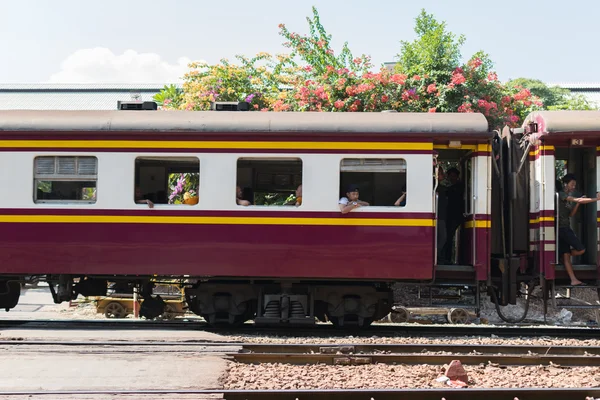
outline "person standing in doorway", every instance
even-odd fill
[[[446,189],[446,213],[445,217],[446,221],[446,239],[443,251],[443,259],[450,264],[452,264],[453,254],[454,238],[457,230],[462,224],[464,220],[464,197],[465,187],[463,182],[459,178],[461,173],[455,168],[449,168],[446,173],[447,179],[450,184]]]
[[[571,222],[570,218],[575,215],[580,204],[587,204],[600,201],[600,193],[597,193],[596,198],[588,198],[584,196],[576,198],[572,195],[576,188],[576,178],[574,174],[567,174],[562,178],[563,188],[559,193],[558,212],[558,219],[559,253],[563,260],[563,264],[573,286],[584,285],[581,281],[577,279],[574,273],[571,258],[573,256],[578,256],[584,254],[586,250],[584,245],[575,234],[571,228]]]

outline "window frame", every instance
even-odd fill
[[[138,154],[133,159],[133,191],[132,195],[133,201],[133,205],[137,207],[147,207],[146,203],[140,204],[136,202],[135,195],[136,182],[138,182],[141,175],[137,167],[138,160],[141,161],[149,161],[170,162],[168,161],[187,159],[183,162],[191,162],[193,158],[197,164],[198,170],[192,173],[198,173],[198,186],[196,189],[196,197],[198,197],[198,203],[194,204],[174,204],[153,202],[155,208],[163,208],[167,209],[176,208],[186,209],[200,207],[200,189],[201,167],[201,158],[197,155],[170,155],[166,156],[160,155],[142,155]],[[169,183],[169,176],[175,172],[171,172],[174,167],[167,165],[165,167],[165,176],[167,199],[169,196],[169,192],[170,188]]]
[[[289,156],[275,155],[270,157],[260,156],[246,156],[242,155],[235,158],[235,186],[239,185],[239,162],[242,161],[291,161],[300,162],[300,183],[292,182],[295,186],[294,193],[298,186],[304,184],[305,168],[305,160],[300,156]],[[261,205],[251,204],[248,206],[237,205],[237,194],[234,187],[233,199],[234,197],[233,205],[238,209],[255,209],[262,210],[269,209],[290,210],[302,208],[304,205],[304,195],[302,196],[303,200],[299,206],[282,204],[280,205]],[[253,175],[252,180],[252,189],[254,192],[256,183]],[[293,179],[295,174],[291,174]]]
[[[396,206],[392,203],[388,205],[369,205],[368,207],[360,208],[354,211],[363,212],[404,212],[409,204],[408,199],[409,184],[408,167],[408,160],[402,155],[391,154],[387,157],[381,154],[377,154],[372,156],[362,155],[355,155],[349,156],[345,155],[341,157],[338,166],[338,174],[339,178],[338,183],[338,188],[341,193],[345,189],[342,186],[342,173],[360,173],[360,172],[376,174],[395,173],[404,173],[405,177],[405,182],[407,195],[404,206]],[[386,165],[391,169],[395,166],[397,166],[405,171],[377,171],[369,168],[367,164],[362,171],[353,171],[343,170],[343,164],[345,160],[359,160],[363,162],[361,165],[364,165],[365,160],[383,160],[384,170]],[[385,164],[385,160],[401,160],[403,164]],[[401,197],[401,192],[402,186],[399,189],[400,194],[396,197],[394,201]],[[341,195],[345,198],[345,192]],[[338,196],[338,202],[342,198]],[[348,166],[351,168],[354,166]]]
[[[98,186],[99,164],[98,157],[94,155],[38,155],[33,158],[33,194],[32,199],[34,204],[68,204],[91,205],[96,204],[98,200]],[[86,200],[68,199],[37,199],[39,182],[94,182],[95,195],[93,199]],[[58,160],[66,158],[75,158],[75,174],[60,174],[58,170],[60,166]],[[86,158],[95,160],[95,174],[78,174],[79,166],[79,159]],[[42,174],[38,173],[37,163],[39,159],[45,159],[52,158],[54,163],[54,173],[50,174]]]

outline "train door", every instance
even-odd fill
[[[436,272],[437,277],[460,278],[473,279],[485,279],[488,263],[489,229],[490,223],[488,191],[490,187],[489,168],[489,145],[466,145],[459,149],[439,150],[438,163],[444,168],[445,178],[438,191],[438,229],[445,229],[446,235],[438,235],[438,252]]]
[[[597,160],[595,148],[555,147],[556,192],[562,190],[562,182],[558,182],[568,173],[575,174],[577,185],[574,196],[579,197],[583,196],[595,198],[598,190],[597,179]],[[578,212],[570,218],[571,228],[586,249],[585,253],[571,259],[576,276],[580,279],[595,279],[598,262],[598,245],[597,202],[579,206]],[[560,255],[556,245],[556,264],[555,268],[557,283],[563,283],[568,278],[564,269],[562,255]],[[560,241],[560,233],[558,229],[558,221],[561,217],[559,209],[555,204],[556,219],[556,228],[557,245]],[[556,200],[559,195],[555,195]]]

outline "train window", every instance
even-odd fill
[[[134,200],[137,204],[142,200],[149,200],[155,204],[174,205],[194,205],[198,203],[200,160],[195,157],[138,157],[135,161],[135,183]]]
[[[405,206],[410,195],[407,191],[406,184],[406,161],[403,159],[383,159],[369,158],[359,159],[349,158],[341,160],[340,173],[340,196],[345,197],[348,186],[356,185],[359,189],[360,195],[360,199],[367,202],[372,206],[387,207],[397,205],[401,207]]]
[[[34,159],[34,203],[70,202],[95,203],[96,199],[97,164],[97,157],[81,156],[39,156]]]
[[[302,201],[301,187],[302,179],[302,160],[298,158],[239,158],[237,164],[237,183],[240,191],[237,195],[239,200],[238,204],[249,204],[261,206],[268,206],[301,205]]]

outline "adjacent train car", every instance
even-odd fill
[[[18,303],[20,282],[25,276],[40,275],[49,283],[55,302],[68,301],[78,296],[105,296],[109,282],[138,290],[144,299],[141,314],[151,319],[163,313],[165,303],[152,294],[153,281],[177,279],[184,286],[189,309],[212,323],[235,324],[249,320],[266,323],[314,323],[317,318],[339,325],[366,325],[387,315],[393,306],[392,285],[401,281],[423,288],[467,286],[474,289],[477,309],[480,288],[487,289],[500,305],[514,304],[521,282],[532,285],[553,283],[558,268],[550,258],[552,201],[554,149],[566,144],[569,157],[568,168],[584,168],[586,191],[596,190],[595,162],[593,184],[588,184],[588,163],[578,164],[573,152],[592,153],[600,143],[598,112],[557,123],[564,114],[532,114],[521,131],[490,132],[484,115],[443,113],[282,113],[225,111],[191,112],[133,111],[8,111],[0,113],[0,185],[6,195],[0,197],[0,307],[10,309]],[[356,191],[365,205],[342,214],[339,203]],[[597,276],[597,245],[584,262]],[[583,235],[593,234],[597,243],[597,233],[586,226]],[[589,125],[576,125],[589,116]],[[441,168],[450,177],[442,182]]]
[[[497,279],[495,287],[500,288],[500,304],[514,304],[520,289],[520,283],[527,283],[530,289],[541,285],[546,309],[549,302],[557,307],[557,288],[567,288],[567,295],[574,287],[565,270],[563,254],[559,253],[560,236],[558,226],[558,193],[564,189],[560,181],[567,173],[575,175],[577,184],[573,197],[597,198],[600,187],[600,177],[597,172],[600,165],[600,111],[543,111],[530,114],[520,129],[506,129],[497,137],[494,155],[494,166],[492,202],[492,218],[494,225],[492,236],[492,262]],[[598,229],[598,202],[582,205],[571,218],[570,226],[585,247],[585,253],[571,258],[575,275],[592,289],[598,287],[600,279],[598,252],[600,248]],[[600,303],[583,305],[563,303],[572,307],[597,308]]]

